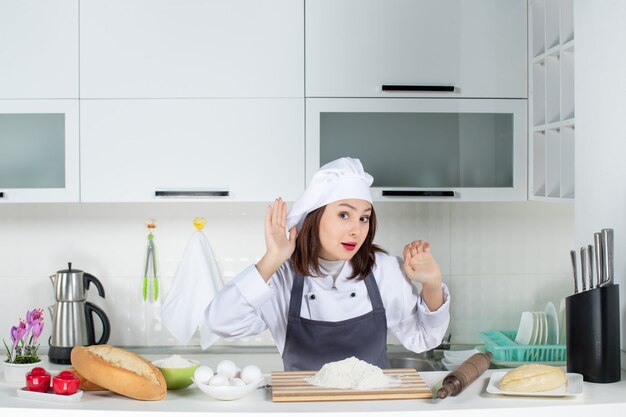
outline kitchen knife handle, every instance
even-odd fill
[[[614,237],[613,233],[613,229],[604,229],[601,231],[602,237],[602,242],[604,250],[603,259],[604,257],[604,270],[605,276],[604,283],[608,284],[612,284],[614,279],[613,251]]]
[[[587,263],[587,259],[586,248],[582,247],[580,248],[581,268],[581,275],[582,287],[582,291],[586,291],[586,283]]]
[[[382,85],[382,91],[401,92],[455,92],[455,85]]]
[[[225,190],[221,190],[209,191],[208,190],[202,191],[177,191],[159,190],[155,192],[155,197],[229,197],[229,191]]]
[[[587,249],[588,261],[588,279],[589,289],[593,289],[594,287],[594,281],[593,283],[594,277],[594,258],[593,247],[592,245],[588,245]]]
[[[601,233],[597,232],[594,235],[594,254],[596,266],[596,288],[603,282],[603,272],[604,268],[603,263]]]
[[[571,262],[574,281],[574,289],[575,293],[578,293],[578,285],[577,272],[576,251],[571,249],[570,254]]]
[[[455,197],[455,191],[427,191],[405,190],[382,190],[382,196],[395,197]]]

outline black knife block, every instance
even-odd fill
[[[600,287],[573,295],[566,298],[566,328],[567,372],[582,374],[585,381],[597,383],[610,383],[620,381],[621,376],[620,353],[620,324],[619,285],[612,284],[604,287]]]

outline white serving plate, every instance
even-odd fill
[[[559,344],[560,340],[559,339],[560,334],[559,329],[559,321],[558,314],[554,305],[552,302],[548,302],[545,308],[545,312],[547,319],[547,325],[548,329],[547,336],[547,344],[552,345]]]
[[[508,372],[493,372],[486,390],[490,393],[495,394],[499,394],[511,396],[521,396],[544,397],[552,397],[573,396],[581,394],[583,391],[583,377],[581,374],[573,373],[566,373],[568,384],[555,390],[535,392],[524,392],[504,391],[499,389],[498,386],[502,378]]]
[[[516,335],[515,342],[524,345],[531,344],[531,341],[534,341],[534,336],[536,327],[535,324],[535,314],[529,311],[525,311],[521,313],[520,321]]]
[[[559,343],[565,346],[566,342],[566,320],[565,315],[566,305],[565,298],[562,298],[559,304]]]
[[[453,363],[460,361],[460,363],[464,361],[476,353],[479,353],[479,350],[475,349],[471,349],[467,350],[444,350],[443,353],[444,357]]]
[[[236,400],[246,396],[265,383],[265,376],[262,376],[257,382],[243,386],[210,386],[210,385],[197,382],[192,378],[195,384],[201,391],[209,396],[218,400]]]
[[[17,390],[17,396],[21,398],[46,401],[50,402],[63,403],[70,403],[77,402],[81,398],[83,394],[83,390],[78,390],[75,394],[69,395],[62,395],[54,394],[51,388],[48,392],[43,393],[39,392],[31,391],[24,387]]]
[[[452,371],[456,369],[460,366],[463,361],[458,362],[452,361],[451,361],[445,357],[441,359],[441,362],[442,364],[447,370]]]

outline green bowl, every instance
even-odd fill
[[[196,369],[201,365],[194,361],[189,361],[193,363],[193,366],[182,368],[164,368],[154,365],[159,369],[163,375],[167,385],[167,390],[177,390],[186,388],[193,383],[192,378]]]

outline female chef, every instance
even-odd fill
[[[430,252],[428,243],[418,239],[404,246],[403,260],[387,254],[373,243],[376,226],[376,217],[369,188],[374,179],[364,171],[359,159],[341,158],[321,167],[303,194],[294,204],[288,216],[285,203],[279,198],[267,210],[265,222],[266,253],[256,265],[252,265],[238,275],[216,295],[205,311],[205,318],[211,331],[222,337],[241,337],[253,335],[269,329],[282,357],[285,370],[319,370],[324,364],[353,356],[382,368],[389,368],[386,349],[388,329],[409,351],[420,352],[433,348],[440,344],[449,323],[449,293],[442,281],[440,269]],[[421,295],[410,281],[421,284]]]

